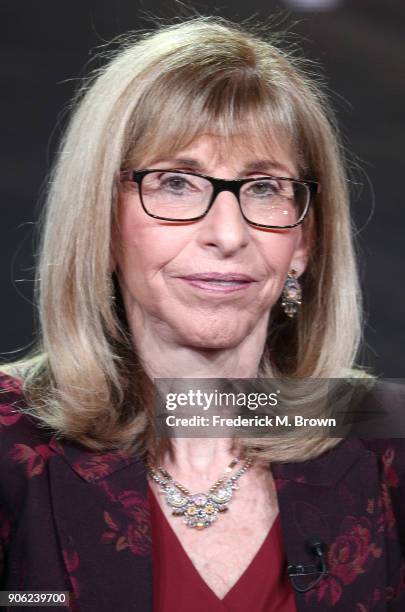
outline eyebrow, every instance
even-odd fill
[[[283,175],[289,174],[294,175],[291,169],[275,160],[269,159],[257,159],[249,162],[242,168],[240,175],[243,175],[247,173],[258,172],[264,172],[275,171],[283,173]],[[198,160],[193,158],[181,157],[159,161],[161,160],[154,160],[152,163],[162,163],[177,167],[185,167],[201,173],[206,173],[206,169]]]

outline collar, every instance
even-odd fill
[[[69,464],[72,470],[88,483],[94,483],[102,480],[114,473],[132,464],[139,464],[139,467],[143,466],[143,462],[140,456],[123,452],[118,450],[103,452],[93,451],[76,442],[58,439],[54,434],[49,443],[50,448],[56,453],[61,455],[65,461]]]
[[[315,458],[300,462],[288,463],[276,463],[272,464],[273,477],[286,481],[293,481],[299,483],[325,487],[332,487],[360,460],[369,458],[373,453],[366,448],[359,439],[342,439],[335,447]],[[54,435],[48,444],[54,451],[62,456],[72,469],[76,473],[85,481],[91,483],[97,482],[130,465],[137,464],[144,469],[143,459],[138,455],[129,454],[119,450],[102,453],[90,450],[78,443],[66,440],[58,440]]]
[[[279,463],[271,465],[274,477],[285,481],[292,481],[303,484],[326,487],[334,487],[356,463],[363,460],[368,461],[373,453],[365,447],[361,440],[356,438],[343,439],[334,447],[315,458],[300,462],[288,463]]]

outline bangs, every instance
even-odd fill
[[[234,72],[214,76],[188,70],[167,74],[153,82],[143,94],[133,114],[136,118],[129,125],[123,166],[149,165],[154,159],[171,157],[182,149],[187,147],[199,136],[206,134],[219,136],[218,145],[225,152],[239,147],[250,148],[268,155],[272,153],[272,143],[281,142],[291,150],[291,156],[297,168],[302,171],[304,166],[295,126],[296,120],[290,97],[283,97],[276,87],[271,88],[261,81],[252,69]]]

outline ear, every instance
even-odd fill
[[[300,277],[306,269],[309,259],[313,237],[313,225],[308,218],[308,222],[303,224],[296,229],[299,229],[296,244],[290,264],[290,269],[294,269],[297,273],[297,277]]]

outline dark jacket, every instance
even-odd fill
[[[1,375],[0,405],[0,590],[62,590],[71,592],[69,610],[81,612],[150,612],[152,608],[152,574],[150,530],[146,472],[142,459],[119,452],[94,453],[76,444],[58,441],[30,417],[20,414],[18,410],[24,403],[18,380]],[[288,563],[310,565],[317,562],[305,542],[316,535],[325,544],[328,575],[307,593],[295,593],[298,612],[313,610],[344,612],[405,611],[405,439],[371,440],[350,439],[341,441],[334,449],[313,460],[301,463],[273,464],[271,468],[276,482],[285,551]]]

